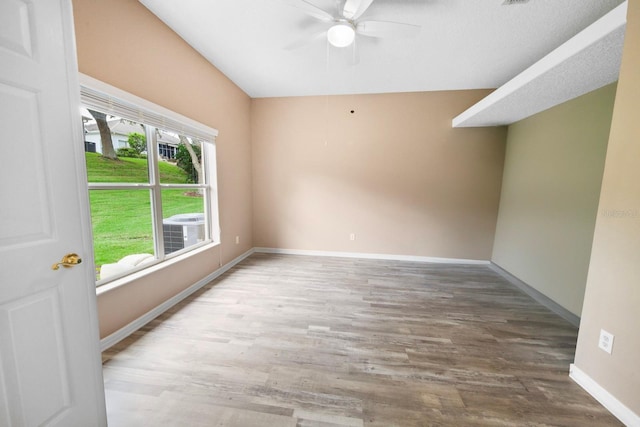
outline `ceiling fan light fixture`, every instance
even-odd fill
[[[353,43],[355,36],[355,30],[352,25],[344,23],[339,23],[332,26],[328,31],[327,36],[329,43],[336,47],[345,47],[350,45]]]

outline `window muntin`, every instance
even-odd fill
[[[86,107],[116,117],[145,126],[143,133],[149,143],[146,147],[149,175],[144,179],[130,177],[129,183],[111,182],[107,179],[96,179],[89,184],[90,194],[99,191],[126,190],[147,193],[153,232],[154,254],[149,258],[143,259],[134,255],[125,257],[127,261],[138,265],[129,272],[138,271],[146,265],[156,264],[194,249],[208,243],[219,242],[220,235],[217,200],[216,165],[215,139],[219,131],[189,118],[88,76],[80,73],[80,92],[82,104]],[[198,191],[204,193],[197,203],[205,217],[204,241],[170,253],[165,252],[163,242],[163,217],[174,211],[162,203],[162,192],[166,190]],[[203,170],[206,180],[203,184],[189,183],[174,183],[170,177],[165,176],[165,162],[170,163],[177,147],[164,139],[155,136],[170,132],[202,142]],[[95,142],[85,142],[85,152],[98,152]],[[116,278],[98,280],[98,286]],[[128,138],[113,138],[119,142]],[[182,213],[191,213],[182,208]],[[188,210],[197,210],[193,206]]]
[[[118,160],[105,159],[102,155],[102,142],[92,141],[96,150],[86,150],[88,184],[90,196],[96,267],[97,285],[103,284],[164,260],[186,252],[211,241],[211,193],[206,171],[208,167],[204,145],[214,145],[198,138],[124,119],[114,115],[106,115],[115,151],[116,145],[113,133],[143,130],[147,141],[145,149],[135,157],[118,156]],[[192,150],[197,152],[196,164],[201,173],[195,173],[184,165],[179,166],[175,155],[180,151],[185,151],[185,144],[193,145]],[[95,128],[95,121],[84,116],[85,136]],[[127,140],[126,136],[119,135],[119,140]],[[85,142],[85,147],[92,146]],[[193,158],[188,156],[192,164]]]

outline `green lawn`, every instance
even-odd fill
[[[131,182],[143,183],[148,182],[147,159],[123,158],[115,161],[103,157],[97,153],[85,153],[87,168],[88,182],[100,183],[111,182]],[[187,183],[187,174],[181,169],[171,163],[165,162],[159,162],[160,179],[162,183]]]
[[[127,255],[137,253],[154,253],[149,190],[90,190],[91,212],[95,253],[95,261],[98,271],[102,264],[115,262]],[[106,159],[95,153],[86,153],[88,182],[148,182],[146,159],[123,158],[116,161]],[[203,212],[203,198],[184,195],[185,190],[164,190],[162,192],[163,218],[182,213]],[[173,164],[162,162],[159,166],[162,183],[174,183],[183,184],[187,182],[186,173]]]

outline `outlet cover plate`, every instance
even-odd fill
[[[601,329],[599,341],[599,345],[598,343],[599,348],[610,354],[612,353],[613,344],[614,340],[614,335],[608,332],[603,329]]]

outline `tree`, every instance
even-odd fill
[[[129,147],[133,149],[139,155],[146,150],[146,136],[139,133],[135,132],[128,135],[128,143]]]
[[[192,138],[192,142],[188,140],[190,139],[182,135],[179,135],[180,144],[176,153],[177,165],[188,173],[191,181],[201,184],[204,182],[204,177],[200,160],[201,156],[200,141]]]
[[[99,130],[102,146],[102,155],[103,157],[115,160],[118,159],[116,152],[113,147],[113,144],[111,135],[111,131],[107,122],[106,115],[105,113],[100,112],[89,109],[89,112],[93,117],[96,121],[97,126]]]

